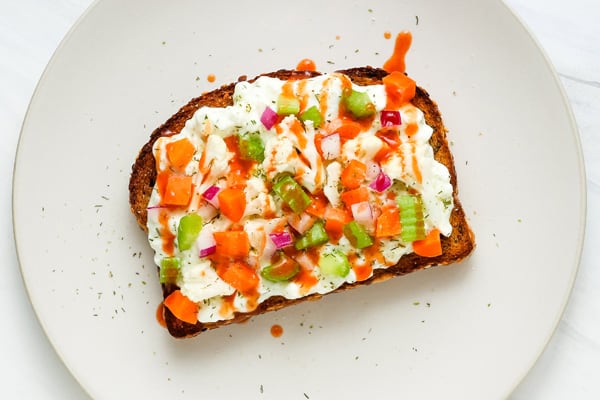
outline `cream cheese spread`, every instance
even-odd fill
[[[155,252],[155,263],[165,269],[164,259],[177,259],[177,272],[172,281],[188,299],[198,304],[198,322],[213,322],[232,318],[235,312],[250,312],[271,295],[294,299],[314,293],[327,293],[346,283],[367,279],[375,269],[392,267],[404,255],[413,251],[413,242],[403,240],[401,235],[377,235],[384,209],[394,208],[401,215],[396,198],[404,194],[416,197],[422,213],[417,217],[425,235],[435,229],[445,236],[451,235],[450,214],[453,208],[453,190],[448,169],[436,160],[429,142],[433,129],[426,123],[423,112],[409,102],[389,110],[385,85],[357,86],[344,75],[333,73],[300,80],[288,81],[263,76],[252,82],[236,83],[232,106],[222,108],[202,107],[188,120],[180,133],[158,139],[153,148],[159,178],[150,198],[147,223],[150,244]],[[345,203],[344,171],[352,161],[366,168],[359,189],[368,194],[368,200],[353,205]],[[299,186],[312,205],[298,213],[273,188],[281,176],[290,176]],[[366,234],[373,244],[367,246],[355,244],[347,230],[337,234],[329,230],[335,219],[327,219],[329,209],[349,216],[345,222],[357,221],[361,234]],[[185,177],[191,183],[185,204],[168,204],[164,182],[174,175]],[[230,187],[233,181],[243,190],[241,218],[230,218],[218,193]],[[227,249],[220,249],[216,232],[240,231],[247,240],[247,253],[227,255]],[[353,118],[343,100],[350,91],[366,93],[372,112],[368,117]],[[190,245],[182,246],[182,239],[178,235],[182,218],[190,213],[202,216],[200,230]],[[287,279],[267,279],[263,270],[276,262],[283,257],[295,267],[296,273]],[[245,135],[255,135],[262,153],[258,158],[240,160],[240,149],[235,147]],[[297,243],[315,225],[324,227],[328,240],[299,249]],[[295,99],[300,107],[299,112],[280,112],[271,122],[265,123],[265,114],[278,114],[278,103],[282,95]],[[244,270],[252,275],[252,285],[239,284],[226,270],[233,263],[243,265]],[[176,165],[179,156],[168,146],[184,139],[192,144],[191,156],[183,158],[185,165]],[[330,256],[349,268],[332,273],[326,259]],[[400,117],[400,123],[388,123],[381,114],[391,111]],[[319,118],[303,118],[303,110],[318,110]],[[359,132],[345,133],[344,123],[352,125]],[[288,240],[286,244],[272,238],[279,234]],[[241,172],[245,175],[236,180],[230,177]],[[393,144],[386,132],[395,136]],[[377,179],[385,183],[378,187]],[[217,193],[211,198],[209,192]]]

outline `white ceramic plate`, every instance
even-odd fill
[[[525,28],[500,1],[373,1],[233,2],[134,0],[96,2],[62,43],[41,79],[23,126],[14,175],[14,222],[19,258],[30,299],[52,344],[83,387],[95,398],[265,398],[314,399],[379,397],[488,399],[507,396],[528,371],[548,341],[562,313],[576,273],[582,241],[585,210],[584,174],[577,131],[553,69]],[[151,131],[193,96],[239,77],[294,66],[301,58],[312,58],[323,72],[363,65],[380,66],[392,52],[393,40],[383,38],[386,31],[394,35],[401,30],[411,30],[415,40],[407,58],[408,72],[437,100],[444,115],[457,165],[461,197],[479,244],[471,259],[459,265],[437,268],[256,318],[244,325],[227,327],[184,341],[173,340],[154,318],[160,292],[150,249],[129,211],[127,185],[132,162]],[[275,323],[282,325],[284,336],[274,339],[268,330]],[[207,75],[214,74],[217,82],[208,83]]]

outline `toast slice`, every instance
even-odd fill
[[[371,277],[366,280],[343,284],[329,293],[341,292],[353,288],[389,279],[433,266],[446,265],[461,261],[471,253],[475,246],[475,240],[458,197],[457,181],[453,158],[446,135],[446,130],[438,107],[425,90],[417,86],[415,96],[410,102],[423,112],[426,124],[434,130],[429,141],[432,148],[435,160],[444,165],[448,170],[452,187],[453,206],[449,219],[452,229],[450,236],[441,236],[442,255],[425,257],[412,253],[403,255],[395,265],[379,269],[374,269]],[[133,165],[129,185],[131,210],[141,229],[147,232],[148,204],[157,179],[156,163],[152,148],[159,137],[175,135],[180,132],[188,121],[198,109],[204,106],[215,107],[226,107],[233,104],[235,82],[221,87],[191,100],[162,125],[152,132],[149,140],[141,149]],[[292,299],[281,296],[273,296],[266,299],[250,312],[236,312],[231,318],[213,322],[204,322],[188,323],[176,318],[168,308],[164,307],[164,319],[171,335],[180,338],[195,336],[203,331],[229,324],[242,322],[254,316],[286,307],[303,301],[319,299],[324,294],[314,293],[303,297]],[[337,72],[347,75],[354,84],[361,86],[379,84],[388,73],[381,69],[369,67],[358,67]],[[286,80],[300,80],[319,76],[319,72],[287,70],[281,70],[261,75]],[[180,287],[172,283],[166,283],[162,285],[164,299]],[[245,81],[246,77],[241,77],[238,81]],[[257,77],[249,82],[255,81]]]

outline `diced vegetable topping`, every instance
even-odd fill
[[[313,124],[314,129],[319,128],[323,120],[323,118],[317,106],[312,106],[300,114],[300,119],[305,122],[310,120]]]
[[[190,176],[174,174],[170,174],[167,179],[165,191],[163,198],[163,204],[177,206],[187,206],[192,195],[192,190],[193,186],[192,177]]]
[[[266,267],[261,270],[261,276],[266,279],[273,282],[281,282],[290,280],[300,272],[300,265],[295,260],[281,252],[276,254],[276,261],[272,264]]]
[[[196,243],[199,249],[199,257],[205,257],[212,254],[216,253],[216,242],[212,230],[204,226],[201,230],[196,240]]]
[[[209,187],[202,195],[203,198],[215,207],[219,209],[219,202],[218,197],[217,195],[220,190],[221,189],[217,186],[213,185],[214,186]]]
[[[347,257],[341,250],[337,249],[333,249],[333,250],[322,253],[319,258],[318,265],[322,273],[326,275],[344,277],[349,273],[351,268],[350,263]]]
[[[344,225],[352,220],[351,214],[348,210],[344,208],[340,208],[328,207],[325,212],[324,216],[325,222],[325,229],[328,234],[333,238],[337,240],[341,237],[343,233],[343,229]]]
[[[246,196],[243,189],[237,188],[225,188],[218,193],[219,204],[221,212],[234,223],[240,221],[244,214],[246,206]]]
[[[362,184],[366,177],[367,168],[365,164],[357,160],[353,159],[346,166],[342,172],[341,177],[341,182],[343,186],[349,189],[356,189]]]
[[[261,122],[265,127],[265,128],[269,130],[274,126],[277,121],[278,117],[277,113],[269,107],[266,107],[261,116]]]
[[[248,256],[250,249],[250,244],[248,234],[244,231],[224,231],[222,232],[216,232],[213,234],[216,242],[216,253],[218,256],[235,259],[240,259]]]
[[[176,257],[166,257],[161,260],[159,279],[161,284],[176,284],[178,279],[180,275],[181,262],[180,258]]]
[[[434,257],[442,255],[442,250],[440,232],[438,229],[433,229],[424,239],[413,242],[413,251],[417,254],[424,257]]]
[[[167,143],[166,147],[166,151],[167,157],[172,166],[179,170],[183,170],[186,166],[192,159],[195,152],[195,147],[188,138],[184,138],[179,140],[172,142]]]
[[[305,211],[306,213],[319,218],[323,218],[325,213],[328,202],[327,198],[326,198],[322,192],[317,194],[311,197],[311,202]]]
[[[182,294],[180,290],[175,290],[166,298],[163,303],[166,308],[170,310],[173,315],[180,320],[190,324],[197,324],[198,304],[194,302],[184,295]]]
[[[297,98],[288,96],[282,94],[278,97],[277,102],[277,115],[287,115],[298,114],[300,110],[300,102]]]
[[[180,220],[177,232],[177,238],[178,246],[180,250],[189,250],[198,236],[202,227],[202,217],[197,214],[188,214],[183,217]]]
[[[283,177],[279,178],[272,188],[275,193],[296,213],[301,213],[308,207],[311,202],[311,198],[306,193],[302,187],[289,175],[284,175]]]
[[[401,234],[402,230],[402,226],[400,222],[400,216],[398,208],[394,205],[387,205],[382,207],[380,215],[377,217],[376,226],[375,236],[378,238],[387,237],[391,237],[396,236]]]
[[[264,153],[265,147],[263,142],[258,132],[251,132],[253,133],[248,133],[239,137],[239,141],[238,143],[240,154],[242,159],[256,161],[261,162],[265,159]]]
[[[352,215],[355,221],[361,224],[370,231],[374,231],[374,216],[373,209],[371,205],[368,201],[362,201],[351,205],[351,209]]]
[[[383,128],[384,127],[392,127],[401,125],[401,115],[399,111],[395,110],[382,110],[381,113],[380,118],[380,122]]]
[[[416,94],[416,82],[403,73],[398,71],[394,71],[383,78],[382,80],[386,90],[388,107],[397,108],[413,99]]]
[[[400,211],[400,220],[402,229],[401,234],[402,240],[407,243],[423,239],[425,238],[425,234],[423,214],[423,208],[420,196],[417,196],[406,194],[397,197],[397,201]]]
[[[389,188],[392,185],[392,181],[390,177],[386,175],[382,170],[375,179],[369,186],[369,187],[378,192],[383,192]]]
[[[282,231],[280,232],[273,232],[269,234],[270,239],[272,240],[275,245],[277,249],[279,249],[290,246],[293,244],[293,238],[291,234],[287,231]]]
[[[329,238],[325,229],[322,221],[316,221],[313,225],[308,231],[295,242],[295,246],[296,250],[303,250],[309,248],[318,246],[324,244],[328,242]]]
[[[345,225],[343,230],[346,237],[355,248],[360,249],[365,248],[370,246],[374,243],[372,238],[368,234],[366,230],[362,225],[355,221],[352,221]]]
[[[245,263],[240,261],[235,262],[219,263],[217,266],[216,271],[220,278],[222,279],[238,291],[245,294],[250,293],[255,290],[259,283],[259,278],[254,269]]]
[[[343,192],[341,195],[341,198],[345,205],[350,209],[353,204],[364,202],[368,202],[369,198],[369,192],[367,188],[363,186],[361,187]]]
[[[340,137],[339,133],[334,133],[321,138],[319,145],[321,154],[323,158],[327,160],[332,160],[337,158],[340,154],[341,148],[341,144]]]
[[[355,90],[351,90],[349,94],[343,97],[343,101],[346,107],[351,114],[357,119],[361,119],[369,117],[375,114],[376,111],[375,106],[371,101],[369,95],[365,92],[360,92]]]

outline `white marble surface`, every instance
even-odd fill
[[[512,399],[600,399],[600,381],[597,377],[600,370],[600,272],[597,268],[600,258],[600,116],[600,3],[596,0],[507,0],[508,5],[519,15],[545,50],[560,77],[578,123],[586,164],[588,199],[586,238],[580,269],[570,301],[550,343],[534,367],[513,394]],[[0,379],[2,398],[17,399],[78,399],[87,397],[56,354],[42,331],[31,306],[20,274],[13,241],[11,207],[11,188],[13,165],[20,129],[29,101],[42,72],[60,41],[92,0],[24,0],[18,1],[0,0],[0,133],[4,143],[0,148],[0,226],[2,230],[0,247],[3,263],[0,285],[0,299],[5,311],[0,334]]]

